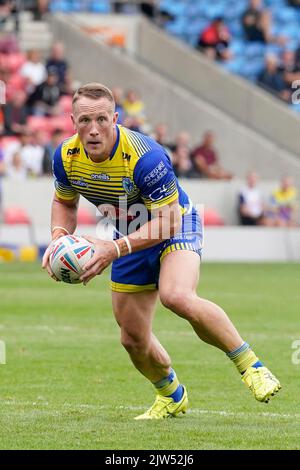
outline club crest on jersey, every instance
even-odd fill
[[[135,190],[134,184],[132,180],[128,177],[123,177],[122,180],[122,185],[124,189],[127,194],[133,194]]]

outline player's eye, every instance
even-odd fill
[[[85,124],[89,122],[89,119],[86,117],[84,117],[80,119],[80,123],[85,123]]]
[[[104,116],[100,116],[98,119],[98,121],[102,123],[106,121],[104,120],[106,120]]]

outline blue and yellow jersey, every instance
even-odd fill
[[[77,134],[66,140],[58,147],[54,155],[53,169],[54,171],[56,195],[63,200],[72,200],[79,194],[99,208],[100,212],[108,214],[118,222],[125,213],[128,220],[136,216],[136,204],[142,204],[147,208],[148,220],[152,209],[161,207],[174,201],[178,198],[183,214],[189,211],[190,203],[188,197],[180,186],[174,173],[169,157],[163,148],[151,138],[118,125],[116,142],[109,158],[101,163],[93,162],[85,150]]]

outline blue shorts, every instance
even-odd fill
[[[203,234],[202,223],[196,211],[194,209],[191,214],[183,216],[183,222],[181,231],[171,238],[154,246],[123,257],[113,262],[111,276],[111,289],[116,292],[132,293],[147,290],[156,290],[158,285],[161,261],[168,253],[179,250],[186,250],[196,252],[201,257],[202,250]]]

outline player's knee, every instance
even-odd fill
[[[146,354],[149,347],[149,343],[148,338],[143,336],[145,335],[140,335],[135,333],[131,333],[123,330],[121,332],[121,343],[128,353],[134,355],[141,355],[139,356]]]
[[[168,290],[160,292],[160,298],[162,303],[165,307],[169,309],[188,320],[193,320],[192,315],[193,317],[193,310],[191,307],[192,300],[195,294],[192,292],[185,290],[177,290],[176,291]]]

